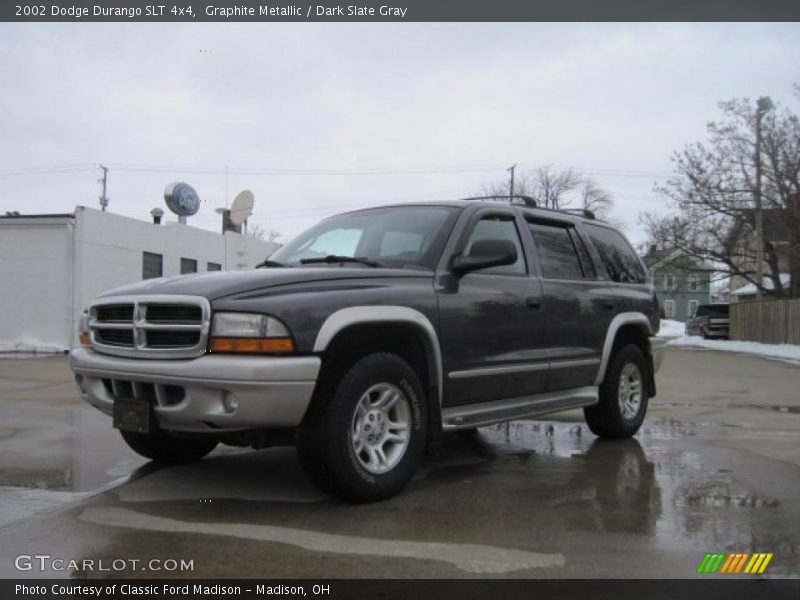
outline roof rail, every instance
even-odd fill
[[[508,200],[510,204],[516,199],[522,200],[524,204],[530,207],[537,207],[538,205],[535,199],[526,195],[488,195],[486,196],[478,196],[463,198],[461,199],[465,201],[489,201]]]
[[[594,212],[589,209],[585,208],[567,209],[559,209],[559,212],[572,213],[581,215],[588,219],[595,220],[596,216]]]

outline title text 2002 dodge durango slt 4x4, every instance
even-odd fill
[[[515,199],[504,202],[467,201],[380,207],[330,217],[297,237],[253,271],[193,275],[145,281],[108,292],[92,302],[80,321],[80,346],[71,352],[70,362],[82,397],[110,416],[132,450],[155,461],[176,462],[201,459],[219,443],[257,447],[296,443],[303,467],[318,486],[337,497],[358,502],[378,500],[396,494],[408,483],[427,446],[438,441],[443,433],[582,407],[591,432],[610,439],[632,436],[642,424],[664,348],[657,337],[659,308],[643,266],[624,236],[589,213],[546,210]]]

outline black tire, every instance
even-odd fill
[[[176,437],[162,431],[148,435],[134,432],[120,431],[121,436],[132,450],[144,457],[156,462],[168,464],[184,463],[200,460],[212,451],[218,444],[217,440],[210,438],[190,438]]]
[[[417,375],[409,364],[397,355],[382,352],[368,355],[354,363],[338,381],[323,382],[303,423],[298,430],[298,454],[301,464],[312,481],[323,491],[343,500],[360,503],[377,501],[396,495],[405,487],[412,477],[425,449],[427,433],[427,406],[423,388]],[[380,400],[384,391],[393,397],[396,391],[400,393],[392,408],[384,415],[379,435],[375,437],[385,461],[383,472],[371,471],[363,462],[376,457],[367,451],[376,447],[366,442],[370,424],[366,420],[373,411],[379,411]],[[408,442],[395,442],[385,438],[399,431],[394,422],[407,421]],[[400,415],[401,405],[408,407]],[[375,407],[367,411],[363,410],[365,406]],[[359,445],[363,448],[359,452],[355,445]],[[373,423],[373,431],[378,431]]]
[[[647,363],[640,349],[636,345],[630,344],[620,348],[613,356],[605,377],[599,391],[599,401],[596,405],[584,408],[585,418],[590,430],[596,435],[602,438],[619,439],[631,437],[637,432],[645,416],[649,394],[648,383],[648,370]],[[626,416],[623,412],[620,400],[621,392],[621,378],[628,365],[633,365],[638,371],[640,397],[638,407],[635,413]]]

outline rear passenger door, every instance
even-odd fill
[[[543,311],[547,336],[550,342],[549,354],[550,366],[548,390],[553,391],[594,385],[600,363],[605,335],[615,310],[605,282],[598,280],[596,268],[585,241],[571,220],[527,217],[527,225],[533,239],[541,277],[543,293]]]

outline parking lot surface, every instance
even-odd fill
[[[0,360],[0,577],[290,577],[294,578],[499,577],[692,577],[706,552],[769,552],[775,554],[763,577],[800,577],[800,366],[743,355],[670,348],[657,380],[659,392],[636,439],[603,443],[590,433],[577,411],[542,421],[519,421],[448,436],[439,454],[428,458],[405,493],[388,501],[362,506],[345,505],[320,494],[303,475],[291,447],[252,451],[222,447],[197,464],[158,469],[132,453],[113,430],[109,419],[78,400],[64,357]],[[19,555],[46,555],[58,559],[95,562],[77,572],[59,571],[49,562],[20,571]],[[172,570],[169,560],[191,562],[191,568]]]

